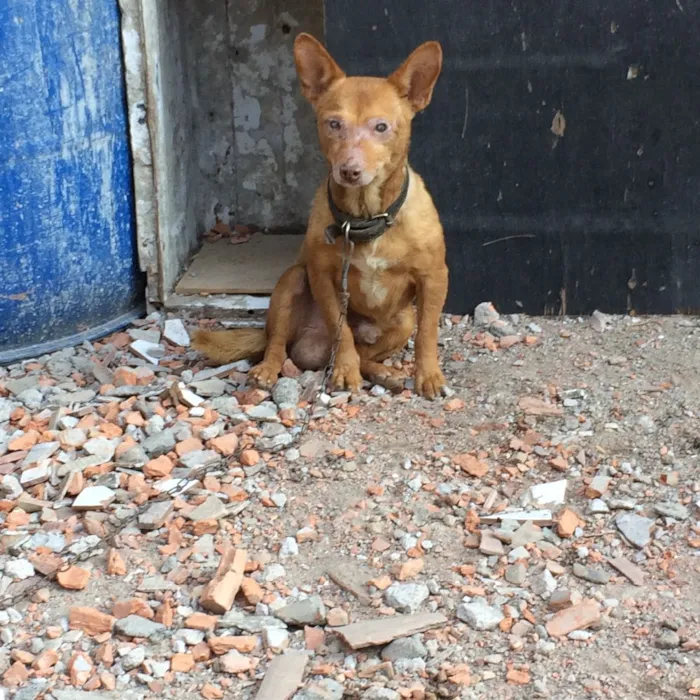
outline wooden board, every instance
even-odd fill
[[[280,277],[295,262],[304,236],[292,235],[272,235],[256,234],[246,243],[231,245],[225,238],[213,243],[205,242],[176,287],[176,294],[270,294]]]

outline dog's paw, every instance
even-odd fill
[[[418,366],[415,375],[415,392],[431,401],[441,394],[442,389],[446,382],[442,373],[438,367],[424,367]]]
[[[360,371],[359,358],[357,362],[343,361],[339,358],[335,366],[331,379],[331,385],[341,391],[346,389],[354,393],[358,393],[362,385],[363,381]]]
[[[401,371],[391,367],[383,367],[382,370],[373,372],[367,375],[367,379],[372,383],[381,386],[385,388],[394,394],[400,394],[405,388],[406,375]]]
[[[251,369],[249,373],[249,376],[256,385],[264,389],[270,389],[275,385],[278,379],[281,368],[277,366],[277,363],[269,363],[264,361]]]

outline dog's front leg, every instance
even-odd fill
[[[417,393],[429,399],[433,399],[440,394],[442,388],[445,384],[445,380],[439,366],[438,353],[438,341],[439,319],[446,300],[448,284],[448,268],[444,266],[436,270],[431,270],[427,273],[420,273],[417,277],[417,294],[418,322],[416,340],[416,358],[415,385]]]
[[[331,342],[335,341],[341,309],[334,277],[335,269],[331,267],[319,268],[310,264],[307,271],[313,297],[321,310],[329,331]],[[344,318],[340,331],[340,340],[331,381],[334,386],[342,389],[346,388],[351,391],[356,392],[360,389],[362,381],[360,370],[360,358],[355,346],[353,334]]]

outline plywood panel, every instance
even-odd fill
[[[256,234],[247,243],[232,245],[225,238],[213,243],[205,243],[176,287],[177,294],[270,294],[284,271],[294,263],[301,246],[303,236],[289,235],[270,235]]]

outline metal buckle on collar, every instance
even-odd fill
[[[387,227],[392,227],[395,222],[394,218],[388,213],[385,212],[374,216],[370,219],[373,220],[384,219]]]

